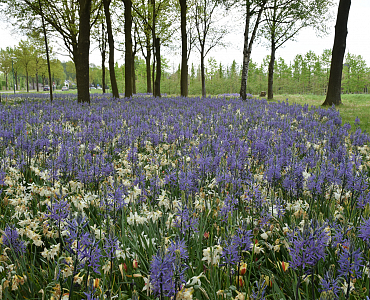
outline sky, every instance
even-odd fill
[[[354,0],[351,5],[348,23],[348,31],[346,52],[351,54],[360,55],[365,59],[367,66],[370,66],[370,19],[369,15],[370,9],[370,0]],[[329,34],[321,38],[316,36],[314,30],[307,28],[300,31],[295,41],[288,41],[283,48],[279,48],[275,57],[282,57],[286,63],[292,62],[297,54],[304,54],[311,50],[318,55],[322,54],[324,49],[332,49],[334,40],[334,28],[338,6],[336,5],[333,9],[334,18],[329,29]],[[210,57],[215,58],[218,63],[221,62],[223,66],[230,65],[234,60],[240,65],[242,61],[243,41],[244,28],[242,23],[235,21],[235,25],[231,23],[232,29],[226,40],[228,44],[228,48],[214,48],[208,55],[206,59]],[[11,31],[11,25],[3,22],[0,22],[1,39],[0,42],[0,48],[16,45],[21,40],[22,36]],[[269,54],[270,51],[261,38],[260,44],[255,43],[252,52],[252,60],[258,64],[262,63],[263,59]],[[100,65],[100,55],[98,50],[93,50],[90,56],[90,62]],[[195,48],[190,57],[190,64],[198,65],[200,60],[198,51]],[[176,70],[181,61],[180,55],[175,55],[170,58],[170,63]],[[114,57],[121,63],[123,63],[122,52],[117,52]],[[59,56],[59,59],[63,61],[70,60],[65,56]],[[164,54],[167,57],[171,55],[168,49]]]
[[[347,38],[346,53],[349,53],[362,56],[366,62],[367,66],[370,67],[370,0],[353,0],[351,5],[348,23],[348,33]],[[299,33],[295,41],[289,41],[281,48],[277,50],[276,57],[282,57],[286,63],[292,62],[297,54],[304,54],[311,50],[320,56],[325,49],[332,49],[334,41],[335,24],[338,7],[337,4],[333,9],[334,16],[329,33],[324,37],[321,38],[317,37],[314,30],[309,28],[302,29]],[[224,49],[217,49],[209,55],[215,57],[217,61],[222,61],[230,66],[234,58],[238,63],[242,63],[243,41],[243,28],[239,28],[235,34],[229,36],[230,42],[235,46]],[[270,49],[261,43],[254,45],[252,51],[252,60],[260,64],[266,56],[270,54]]]

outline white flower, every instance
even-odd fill
[[[136,211],[134,215],[131,211],[130,214],[127,218],[127,223],[130,225],[139,224],[143,224],[148,220],[144,217],[139,215],[138,214]]]
[[[193,287],[189,287],[191,288],[183,288],[178,292],[176,296],[176,300],[189,300],[193,299],[192,293],[193,295],[194,291]]]
[[[170,207],[170,202],[166,194],[166,191],[164,190],[162,190],[162,194],[159,196],[157,200],[158,200],[158,206],[163,206],[167,209],[171,208]]]
[[[259,245],[258,243],[254,244],[252,242],[251,247],[252,247],[255,254],[258,254],[262,252],[264,253],[264,251],[263,247],[259,246]]]
[[[151,295],[151,291],[153,287],[150,282],[150,276],[146,277],[143,276],[142,278],[143,278],[145,283],[143,288],[142,291],[147,291],[147,295],[148,297],[150,293]]]
[[[201,286],[201,282],[200,278],[206,278],[206,277],[203,273],[203,272],[201,273],[197,276],[195,276],[188,280],[187,285],[193,286],[196,285]]]
[[[269,239],[268,238],[268,234],[265,232],[260,235],[262,239],[263,238],[265,240]]]
[[[302,174],[305,180],[307,180],[310,176],[311,178],[311,174],[305,171],[303,171]]]
[[[348,289],[348,285],[346,281],[344,281],[342,287],[341,287],[345,294],[346,294]],[[354,289],[354,284],[351,280],[350,283],[350,287],[349,285],[350,290],[350,294],[355,288]]]
[[[203,256],[202,261],[206,261],[209,264],[217,265],[219,263],[220,259],[220,255],[222,252],[222,248],[220,245],[216,245],[216,246],[205,248],[207,249],[203,249]]]
[[[108,261],[106,263],[102,268],[104,272],[104,274],[110,273],[109,272],[111,267],[111,263],[112,262]]]

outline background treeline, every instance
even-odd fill
[[[274,94],[308,94],[325,95],[327,86],[330,68],[331,50],[325,50],[320,56],[310,51],[304,55],[298,54],[292,62],[287,62],[281,58],[277,58],[275,62],[274,83]],[[29,40],[20,42],[18,46],[12,48],[0,49],[0,70],[2,74],[0,81],[2,91],[12,89],[15,82],[17,90],[27,90],[27,80],[29,89],[36,90],[44,85],[49,85],[47,73],[45,54],[42,47],[37,47],[37,43],[33,43]],[[231,65],[224,65],[211,57],[206,62],[206,81],[208,93],[214,95],[228,93],[233,94],[240,92],[241,66],[234,60]],[[370,69],[361,56],[348,53],[345,58],[342,85],[342,93],[368,93],[370,82]],[[259,66],[251,60],[249,68],[247,90],[251,94],[257,94],[267,89],[268,65],[270,59],[268,55]],[[62,62],[58,59],[52,58],[52,78],[59,90],[68,81],[70,89],[74,89],[76,82],[76,73],[73,61]],[[168,60],[162,57],[162,73],[161,92],[168,94],[180,94],[180,84],[181,70],[179,65],[170,64]],[[145,59],[135,56],[135,72],[134,93],[147,93],[146,63]],[[192,64],[189,70],[189,95],[199,95],[202,91],[200,66]],[[91,86],[102,86],[102,67],[90,63],[89,81]],[[123,93],[125,82],[125,65],[116,63],[115,70],[119,91]],[[106,82],[110,82],[109,73],[106,69]],[[12,60],[15,78],[13,82]]]
[[[331,55],[331,50],[325,50],[320,56],[310,51],[303,55],[296,55],[295,59],[291,62],[287,62],[280,58],[275,61],[274,84],[273,88],[274,94],[305,94],[326,95],[330,71]],[[361,55],[356,55],[348,53],[345,57],[342,76],[342,93],[368,93],[370,86],[370,69]],[[260,65],[251,62],[247,87],[248,92],[254,94],[266,89],[267,85],[267,73],[269,57],[266,57]]]
[[[281,58],[276,58],[274,70],[274,94],[306,94],[325,95],[328,83],[330,68],[331,50],[326,50],[319,56],[311,51],[303,55],[298,54],[292,62],[287,62]],[[241,76],[241,66],[234,60],[231,65],[224,65],[211,57],[207,60],[206,69],[206,76],[207,92],[212,95],[228,93],[233,94],[240,92]],[[348,53],[345,58],[343,73],[342,88],[342,93],[369,93],[370,83],[370,70],[362,56]],[[267,87],[269,55],[258,65],[251,60],[249,68],[247,88],[247,92],[251,94],[258,94],[262,91],[266,91]],[[162,58],[162,73],[161,92],[169,94],[180,94],[180,82],[181,72],[180,65],[170,65],[168,60]],[[146,67],[144,59],[135,57],[135,93],[146,93]],[[192,64],[189,69],[189,95],[200,95],[202,91],[200,65]],[[93,85],[101,84],[101,67],[92,65],[90,69],[90,80]],[[119,66],[116,62],[115,68],[119,90],[123,92],[125,74],[124,65]],[[67,79],[72,80],[69,74]]]
[[[16,90],[25,90],[29,91],[30,89],[39,91],[40,88],[45,85],[50,85],[48,78],[48,73],[44,45],[41,39],[30,39],[20,41],[19,44],[14,47],[8,47],[4,49],[0,49],[0,72],[2,75],[0,78],[0,90],[13,90],[14,85]],[[51,63],[52,80],[55,82],[56,86],[60,86],[64,85],[66,78],[66,74],[72,68],[71,72],[75,74],[73,62],[69,62],[63,65],[60,60],[56,58],[52,54]]]

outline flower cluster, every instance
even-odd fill
[[[370,137],[356,125],[355,131],[343,123],[337,110],[270,102],[249,98],[245,102],[228,94],[213,98],[153,98],[148,95],[114,100],[106,95],[92,95],[90,106],[81,105],[66,95],[58,95],[52,103],[42,96],[29,95],[27,100],[0,103],[0,225],[2,229],[0,254],[0,292],[11,298],[34,298],[37,290],[46,299],[122,298],[199,299],[215,299],[220,295],[229,299],[266,299],[276,297],[290,299],[332,299],[367,298],[368,292],[363,289],[369,277],[368,253],[370,246]]]

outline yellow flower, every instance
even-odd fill
[[[234,299],[235,300],[245,300],[245,294],[240,292],[236,290],[237,295],[238,294]]]
[[[79,276],[81,272],[80,272],[74,276],[74,283],[76,283],[80,285],[81,285],[84,275],[80,277],[81,276]]]
[[[193,287],[189,287],[191,288],[183,288],[177,293],[176,300],[192,300],[193,298],[192,293],[193,295],[194,291]]]

